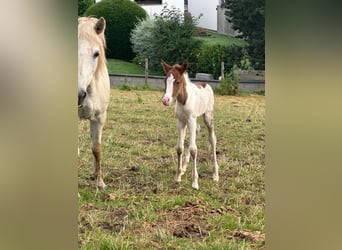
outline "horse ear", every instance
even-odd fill
[[[187,60],[185,60],[181,66],[180,71],[181,75],[182,74],[187,70],[189,64]]]
[[[94,28],[97,34],[103,33],[105,29],[106,23],[104,18],[102,17],[96,22],[98,23],[96,23]]]
[[[161,59],[161,64],[165,73],[167,74],[168,72],[172,67],[166,63],[162,60]]]

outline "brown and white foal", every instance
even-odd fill
[[[186,71],[188,67],[188,62],[186,61],[181,65],[178,64],[171,66],[162,61],[161,64],[166,74],[165,83],[165,91],[161,102],[168,107],[171,103],[176,99],[175,112],[177,120],[178,136],[177,148],[178,164],[175,180],[177,182],[181,182],[181,177],[184,173],[191,156],[192,162],[192,186],[195,190],[199,188],[198,181],[198,175],[196,162],[197,156],[196,134],[197,126],[197,117],[203,115],[204,121],[208,129],[209,135],[209,141],[212,147],[213,157],[214,161],[213,168],[213,181],[219,181],[217,158],[216,157],[216,137],[214,131],[213,110],[214,112],[214,96],[212,88],[206,84],[193,84],[190,80]],[[187,152],[183,160],[184,142],[187,127],[189,128],[190,136],[189,150]]]

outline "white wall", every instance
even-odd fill
[[[184,12],[184,0],[163,0],[162,3],[164,4],[160,5],[140,5],[146,12],[151,18],[154,14],[160,14],[166,2],[168,4],[168,8],[175,7],[181,11],[182,12]]]
[[[184,12],[184,0],[163,0],[161,5],[158,4],[154,5],[140,5],[146,12],[151,18],[156,12],[156,14],[160,14],[162,10],[165,3],[167,3],[169,8],[173,7],[173,6],[180,10],[182,12]],[[96,0],[96,2],[100,2],[102,0]],[[130,0],[133,1],[134,3],[134,0]]]
[[[198,17],[202,12],[203,16],[200,19],[198,25],[200,27],[213,30],[217,30],[217,12],[216,8],[219,4],[219,0],[188,0],[188,11],[193,15],[191,16]]]

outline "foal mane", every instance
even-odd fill
[[[92,17],[79,17],[78,20],[78,39],[82,38],[87,40],[94,41],[94,43],[96,43],[100,45],[100,54],[98,60],[98,66],[95,72],[96,76],[99,72],[102,72],[106,65],[106,59],[105,55],[106,43],[104,32],[97,34],[95,31],[95,26],[99,19]]]

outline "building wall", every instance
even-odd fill
[[[162,10],[164,5],[167,4],[169,8],[174,6],[182,12],[184,12],[184,0],[162,0],[162,4],[149,4],[143,5],[145,4],[139,4],[146,12],[148,15],[152,17],[155,14],[160,14]],[[100,2],[102,0],[96,0],[96,2]],[[134,0],[130,0],[133,1],[134,3]]]
[[[200,18],[198,26],[204,28],[213,30],[217,31],[217,11],[216,9],[219,4],[219,0],[209,0],[211,1],[205,0],[188,0],[188,10],[193,16],[198,17],[202,12],[203,16]]]
[[[155,14],[160,14],[165,4],[167,4],[169,8],[174,7],[178,9],[182,12],[184,12],[184,0],[163,0],[162,3],[163,4],[155,5],[146,5],[140,4],[141,7],[145,10],[147,14],[151,17]],[[133,1],[135,0],[131,0]]]

